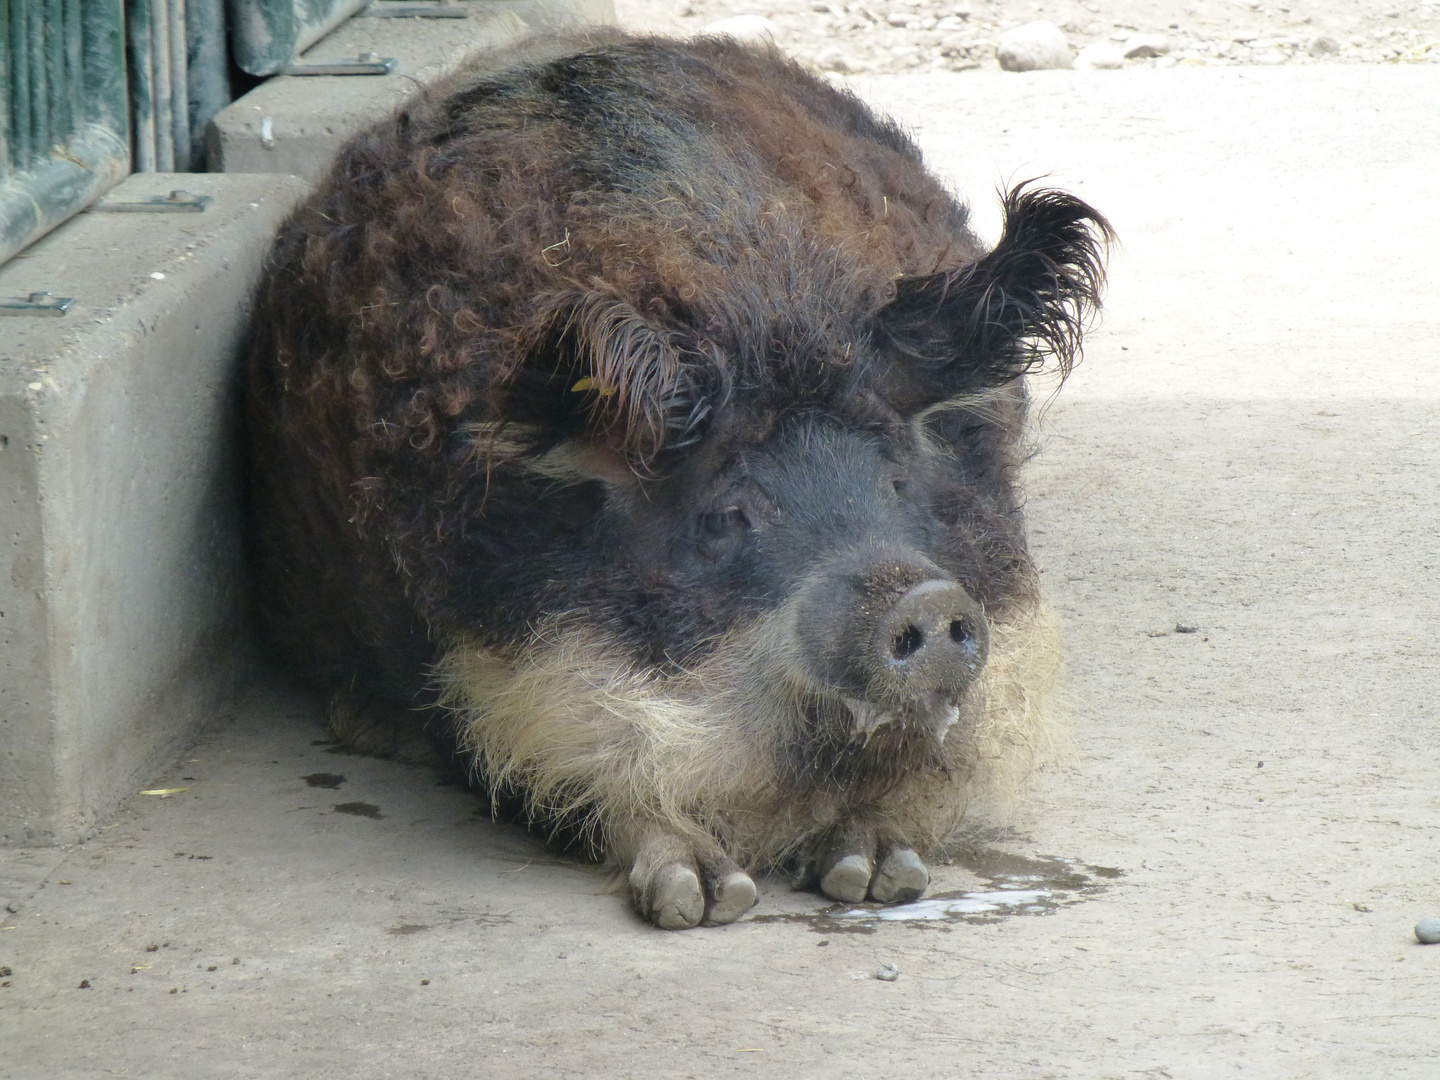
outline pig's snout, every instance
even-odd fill
[[[989,643],[988,629],[980,607],[959,583],[938,578],[920,582],[901,595],[879,621],[870,645],[878,671],[885,673],[879,680],[890,697],[913,698],[931,694],[954,697],[976,677],[987,659]]]
[[[919,555],[833,564],[813,577],[799,612],[798,634],[813,679],[842,700],[852,718],[851,736],[866,739],[873,730],[891,723],[928,730],[941,739],[958,717],[960,701],[982,671],[989,654],[989,629],[980,605],[959,582],[942,577],[940,569]]]

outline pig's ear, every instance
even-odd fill
[[[1047,358],[1064,378],[1080,355],[1082,330],[1100,304],[1106,247],[1115,235],[1105,218],[1084,202],[1063,192],[1021,185],[1005,195],[1003,235],[993,251],[962,269],[897,281],[895,298],[877,316],[879,342],[896,351],[904,374],[891,388],[904,406],[918,407],[964,393],[984,390],[1045,367]]]
[[[605,448],[641,472],[663,452],[680,450],[700,439],[710,406],[713,365],[708,358],[683,350],[675,333],[642,317],[632,306],[609,294],[594,292],[553,298],[521,352],[522,361],[502,378],[500,410],[506,421],[543,433],[535,448],[543,453],[569,440],[593,455]]]

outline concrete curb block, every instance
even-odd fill
[[[203,213],[84,213],[0,269],[0,296],[23,296],[38,290],[75,298],[65,317],[4,317],[0,327],[0,847],[66,843],[82,839],[215,715],[233,689],[242,647],[236,359],[254,283],[277,226],[306,188],[293,176],[133,175],[110,193],[108,201],[140,200],[182,187],[214,198]]]

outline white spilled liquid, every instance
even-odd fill
[[[839,913],[834,917],[886,921],[937,920],[955,916],[974,915],[1030,908],[1041,904],[1053,895],[1048,889],[966,893],[957,898],[939,899],[924,899],[910,903],[895,905],[873,910],[854,909]]]

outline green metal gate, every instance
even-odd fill
[[[130,171],[122,0],[0,0],[0,193],[0,262],[90,203]]]
[[[276,74],[291,59],[348,17],[367,5],[370,0],[230,0],[230,7],[234,58],[240,68],[253,76]]]
[[[131,171],[203,171],[206,123],[232,98],[232,79],[275,74],[304,49],[367,4],[370,0],[0,0],[0,263],[94,201]]]

